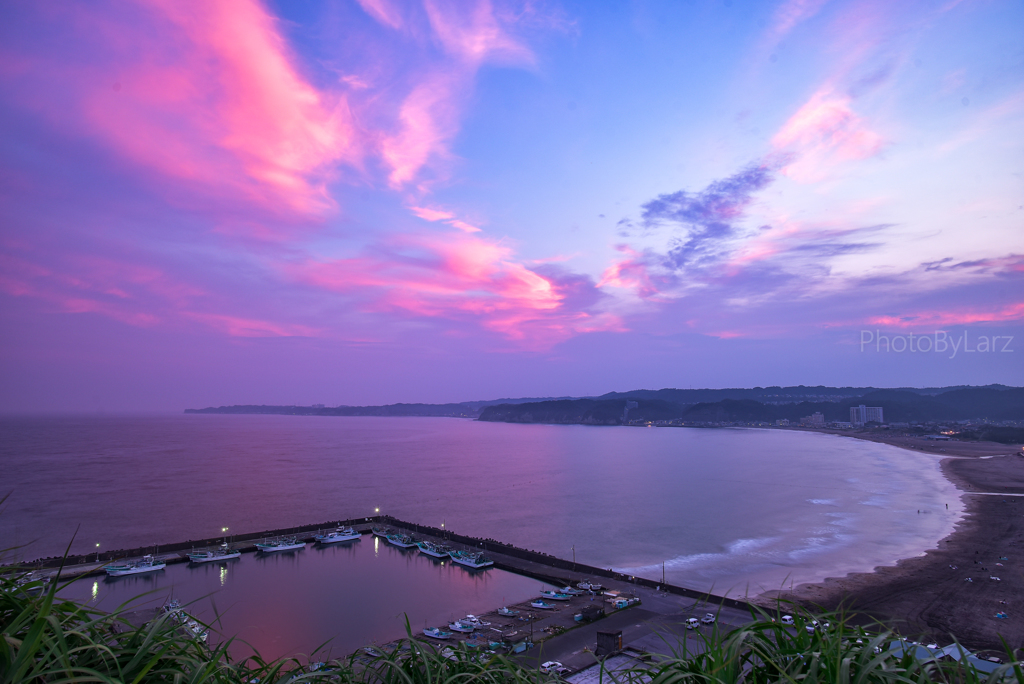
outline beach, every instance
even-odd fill
[[[1004,653],[1003,640],[1012,648],[1024,647],[1024,457],[1019,446],[982,442],[936,442],[913,437],[844,432],[848,436],[946,456],[941,463],[942,473],[962,492],[966,511],[954,531],[922,556],[900,560],[893,566],[876,567],[873,573],[860,573],[799,586],[780,595],[785,600],[792,600],[812,609],[855,611],[865,617],[881,620],[906,635],[927,642],[947,643],[953,638],[973,649]]]

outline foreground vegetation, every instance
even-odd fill
[[[556,675],[539,672],[503,655],[477,652],[463,647],[443,648],[408,637],[396,647],[372,658],[361,655],[312,667],[294,658],[267,662],[256,656],[240,660],[232,659],[230,641],[210,647],[182,629],[169,615],[162,615],[142,626],[133,626],[120,611],[105,613],[56,597],[57,584],[21,583],[11,574],[0,578],[0,684],[19,682],[110,682],[140,684],[144,682],[271,684],[278,682],[320,681],[359,684],[537,684],[556,680]],[[727,633],[711,632],[699,635],[697,648],[666,637],[666,659],[638,662],[634,668],[605,674],[605,681],[635,684],[814,682],[954,682],[959,683],[1013,681],[1024,684],[1020,662],[1010,662],[988,676],[963,663],[894,655],[885,651],[894,635],[886,631],[869,632],[837,619],[831,629],[811,632],[778,624],[765,615],[755,615],[749,624]]]

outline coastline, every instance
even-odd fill
[[[1018,446],[986,442],[934,442],[914,437],[842,431],[837,434],[946,457],[939,463],[942,473],[959,491],[964,502],[964,514],[951,533],[920,556],[898,560],[895,565],[879,566],[869,573],[853,573],[843,577],[800,585],[791,591],[762,594],[758,602],[791,601],[811,609],[856,611],[867,619],[876,619],[894,627],[907,636],[945,643],[952,637],[970,647],[1004,653],[1003,638],[1012,649],[1024,647],[1024,455]],[[1008,614],[1008,619],[996,618],[996,613]]]

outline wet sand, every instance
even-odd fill
[[[943,474],[964,493],[965,511],[954,532],[920,557],[901,560],[895,566],[877,567],[873,573],[860,573],[799,586],[781,598],[828,610],[844,609],[885,622],[905,635],[929,642],[948,643],[954,638],[970,649],[1003,653],[1002,638],[1012,649],[1024,648],[1024,457],[1019,446],[982,442],[936,442],[914,437],[851,432],[839,434],[947,456],[941,463]],[[999,612],[1009,615],[1005,620],[995,617]]]

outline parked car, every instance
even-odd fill
[[[685,621],[686,629],[691,630],[697,629],[700,625],[699,619],[694,618],[690,618]]]
[[[783,615],[781,618],[781,623],[785,625],[795,625],[793,616],[789,615]]]
[[[559,668],[563,668],[562,664],[557,661],[547,661],[540,666],[540,671],[546,674],[557,671]]]
[[[701,622],[704,624],[714,624],[716,620],[716,616],[712,613],[706,613],[704,617],[702,618]]]

